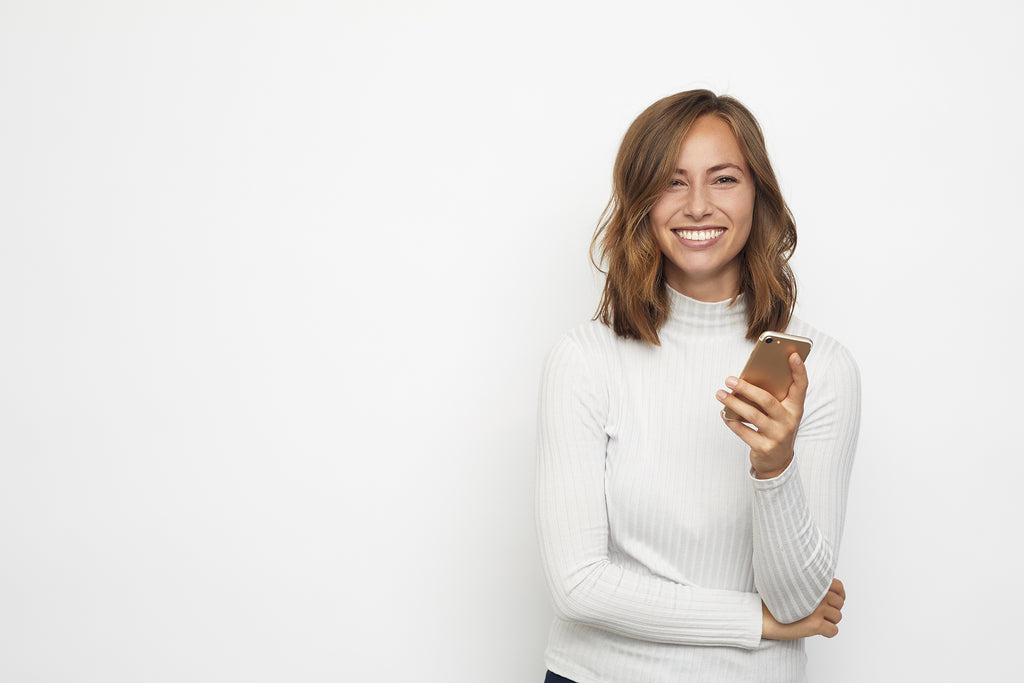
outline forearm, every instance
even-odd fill
[[[795,461],[777,478],[754,481],[753,526],[754,541],[753,564],[755,587],[773,616],[783,623],[792,623],[812,613],[825,595],[834,576],[836,558],[833,546],[816,523],[807,503],[797,465]]]
[[[561,576],[549,561],[545,563],[556,613],[563,618],[633,638],[662,643],[750,648],[758,647],[763,625],[761,599],[758,594],[681,585],[661,578],[630,571],[603,559]]]

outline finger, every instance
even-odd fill
[[[753,450],[759,453],[765,446],[766,442],[765,437],[751,427],[741,422],[734,420],[728,420],[723,416],[722,418],[727,427],[731,430]]]
[[[716,399],[737,414],[745,421],[753,425],[761,430],[768,424],[769,420],[765,414],[755,406],[724,390],[719,390],[716,394]]]
[[[830,606],[837,609],[842,609],[845,603],[845,598],[838,594],[830,591],[826,597],[825,602]]]
[[[827,638],[832,638],[840,632],[837,625],[827,622],[821,627],[820,633]]]
[[[733,394],[738,394],[757,406],[763,414],[776,418],[782,417],[786,412],[777,398],[769,392],[745,380],[733,377],[728,377],[725,384],[732,389]]]
[[[838,578],[834,578],[830,586],[830,591],[838,594],[845,600],[846,596],[845,589],[843,584]]]
[[[791,370],[792,382],[786,398],[783,402],[789,402],[796,403],[802,407],[805,399],[808,386],[808,378],[805,365],[797,352],[790,354],[789,361]]]
[[[838,624],[842,618],[842,611],[829,606],[823,609],[821,614],[825,619],[831,623]]]

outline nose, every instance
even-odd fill
[[[711,205],[708,195],[708,190],[702,183],[694,183],[688,191],[684,208],[686,215],[691,218],[698,221],[711,214]]]

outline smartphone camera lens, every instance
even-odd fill
[[[767,337],[763,340],[766,344],[770,344],[773,343],[774,339],[771,337]]]

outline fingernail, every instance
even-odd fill
[[[796,364],[799,365],[803,363],[802,359],[801,358],[798,354],[794,354],[796,357]]]
[[[722,390],[718,390],[716,393],[716,397],[719,401],[723,400],[729,395],[726,391]]]
[[[737,378],[731,376],[726,379],[725,384],[730,388],[735,388],[738,382]]]

